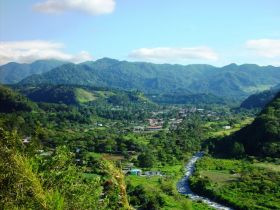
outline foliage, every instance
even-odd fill
[[[264,157],[268,156],[273,157],[280,157],[280,92],[255,119],[250,125],[246,126],[232,135],[223,139],[219,140],[214,140],[215,144],[212,152],[216,154],[221,154],[229,155],[237,157],[247,154],[248,155],[260,156]],[[227,154],[223,152],[227,150]]]
[[[269,90],[268,90],[258,93],[251,95],[241,103],[240,107],[242,108],[249,109],[255,108],[259,108],[263,109],[267,103],[269,103],[275,96],[280,89],[280,85],[274,87]]]
[[[0,66],[0,83],[5,84],[14,84],[29,76],[34,74],[38,74],[46,72],[61,65],[65,64],[65,62],[64,61],[52,60],[38,60],[30,64],[21,64],[13,62]]]
[[[36,109],[36,105],[20,94],[16,92],[13,91],[7,87],[0,85],[0,113],[8,113],[22,111],[31,111],[34,109]]]
[[[103,160],[97,161],[92,167],[98,173],[93,176],[84,176],[86,169],[77,167],[74,163],[71,154],[66,147],[57,147],[54,154],[50,158],[37,155],[32,155],[27,148],[28,146],[23,145],[19,137],[15,132],[11,133],[0,129],[0,135],[1,139],[0,150],[1,159],[0,160],[0,167],[1,171],[0,178],[0,205],[1,209],[99,209],[130,209],[126,197],[126,193],[123,178],[115,167],[107,161]],[[102,180],[98,174],[103,175]]]
[[[256,167],[255,165],[243,160],[236,160],[216,159],[205,157],[196,164],[196,171],[190,182],[192,189],[198,193],[205,195],[231,206],[235,209],[245,209],[249,210],[262,209],[262,210],[269,209],[279,209],[280,189],[280,173],[263,167]]]
[[[247,96],[252,92],[262,89],[264,85],[268,88],[279,83],[280,77],[279,68],[270,66],[262,67],[255,65],[244,65],[238,66],[234,64],[219,68],[208,65],[170,65],[166,64],[160,65],[157,64],[121,61],[105,58],[92,62],[88,62],[81,64],[66,64],[43,74],[30,76],[22,81],[23,84],[69,84],[95,86],[117,88],[129,90],[139,90],[145,93],[160,94],[168,94],[178,92],[198,94],[199,93],[210,93],[219,96],[225,96],[229,98],[234,97],[238,98]]]

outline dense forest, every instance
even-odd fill
[[[66,64],[39,75],[32,75],[21,81],[21,84],[69,84],[118,88],[128,90],[139,90],[145,93],[158,94],[170,94],[178,92],[185,94],[198,94],[205,93],[227,98],[233,98],[238,99],[248,96],[256,91],[262,91],[278,84],[280,79],[279,67],[268,66],[262,67],[255,65],[243,65],[239,66],[235,64],[231,64],[220,68],[208,65],[188,65],[186,66],[180,65],[158,64],[135,62],[120,61],[108,58],[104,58],[93,62],[87,62],[79,64]]]
[[[215,144],[214,150],[219,153],[224,153],[228,155],[236,156],[251,155],[265,157],[280,157],[280,123],[280,94],[278,93],[272,101],[262,110],[251,124],[241,129],[232,135],[223,139],[215,139]]]
[[[279,93],[280,88],[280,84],[278,85],[273,87],[269,90],[268,90],[258,93],[251,95],[241,103],[240,107],[242,108],[249,109],[254,109],[252,108],[259,109],[263,109],[267,103],[269,103],[276,95],[278,91]]]

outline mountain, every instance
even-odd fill
[[[278,91],[280,91],[280,84],[276,86],[275,86],[269,90],[254,94],[250,96],[241,103],[240,107],[243,108],[247,109],[258,108],[264,108],[267,103],[268,103],[274,98]]]
[[[71,105],[79,105],[83,104],[103,102],[108,103],[114,105],[121,105],[137,103],[137,104],[144,103],[152,103],[139,92],[134,91],[132,92],[128,91],[124,91],[107,88],[81,86],[77,85],[23,85],[14,85],[13,88],[31,100],[35,102],[60,103]]]
[[[25,97],[20,94],[19,93],[14,91],[7,87],[0,85],[0,113],[10,113],[18,111],[31,111],[37,107],[36,104],[33,103]]]
[[[251,124],[243,128],[230,136],[224,138],[220,140],[217,140],[216,144],[214,148],[214,153],[219,154],[228,155],[236,157],[244,155],[244,154],[262,157],[280,157],[280,91],[271,102],[267,104],[267,105]]]
[[[185,93],[194,93],[192,94],[202,93],[211,94],[223,97],[244,98],[254,92],[267,89],[279,83],[280,79],[280,67],[267,66],[263,67],[251,64],[241,65],[232,64],[219,68],[208,65],[186,65],[154,64],[150,63],[119,61],[107,58],[103,58],[94,62],[87,62],[80,64],[66,64],[58,67],[48,72],[38,75],[31,76],[21,81],[21,84],[69,84],[94,86],[118,88],[128,90],[139,90],[147,94],[168,94],[176,92]]]
[[[55,60],[39,60],[29,64],[21,64],[13,62],[0,66],[0,83],[5,84],[14,84],[27,77],[34,74],[40,74],[46,72],[50,70],[66,63],[66,62]]]

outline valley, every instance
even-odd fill
[[[277,197],[273,198],[271,193],[278,193],[277,183],[279,179],[278,163],[279,159],[277,147],[271,158],[247,156],[247,144],[234,143],[231,137],[255,124],[257,111],[232,108],[228,105],[219,103],[205,104],[165,104],[155,103],[139,91],[132,91],[76,85],[33,85],[15,85],[8,87],[1,86],[1,113],[0,122],[2,139],[7,139],[7,143],[2,142],[2,154],[7,158],[0,164],[5,174],[10,173],[20,175],[16,179],[29,185],[38,185],[40,192],[34,191],[32,195],[24,194],[23,200],[11,194],[13,188],[2,188],[4,208],[23,207],[27,205],[45,205],[49,208],[87,208],[83,200],[74,204],[70,202],[74,198],[64,187],[71,183],[78,199],[93,199],[86,205],[92,205],[99,209],[213,209],[206,202],[181,194],[177,190],[179,181],[184,175],[185,165],[196,151],[204,151],[205,157],[198,161],[195,172],[190,178],[190,187],[197,194],[236,209],[261,209],[278,208]],[[254,195],[240,194],[241,191],[253,182],[252,178],[262,172],[268,174],[260,176],[266,180],[266,194],[262,195],[262,191],[256,190]],[[94,182],[98,191],[82,191],[88,187]],[[29,173],[34,179],[26,182],[23,173]],[[239,195],[245,199],[242,203],[230,197]],[[8,182],[7,178],[1,176],[2,183]],[[252,199],[257,198],[262,200],[255,204]],[[24,172],[23,168],[32,163],[28,170]],[[14,168],[3,168],[10,163]],[[19,160],[23,162],[26,166],[19,166]],[[41,196],[40,200],[36,199],[32,196]],[[273,144],[277,144],[277,132],[276,137]],[[63,172],[66,179],[59,176]],[[92,197],[89,193],[94,193],[96,197]],[[276,117],[272,124],[278,122]],[[226,159],[215,159],[219,156]],[[30,203],[30,199],[35,201]]]
[[[172,1],[152,0],[39,0],[11,1],[0,0],[0,210],[280,210],[280,47],[279,0],[190,1],[182,0]]]

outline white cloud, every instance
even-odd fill
[[[113,12],[115,8],[115,0],[46,0],[43,2],[41,2],[34,5],[33,9],[36,11],[47,13],[61,13],[67,11],[75,11],[84,12],[91,15],[96,15],[107,14]]]
[[[246,42],[246,48],[250,50],[255,54],[258,56],[271,59],[276,58],[280,58],[280,39],[259,39],[257,40],[250,40]]]
[[[47,59],[53,59],[69,61],[77,63],[83,62],[88,60],[92,60],[92,56],[87,52],[83,51],[76,55],[69,54],[62,51],[65,46],[61,43],[38,40],[31,41],[20,41],[0,42],[0,63],[1,65],[9,62],[30,63],[36,60]]]
[[[181,48],[159,47],[157,48],[143,48],[137,49],[133,51],[129,54],[129,58],[130,57],[137,60],[144,60],[162,63],[164,62],[175,63],[183,63],[187,61],[194,60],[211,60],[213,61],[218,59],[218,55],[211,49],[207,47],[203,47]]]

